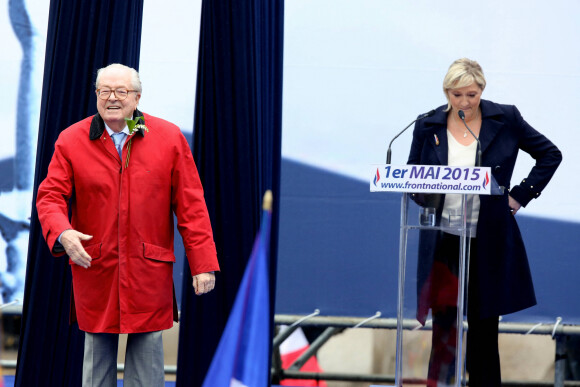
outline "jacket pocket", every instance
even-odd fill
[[[92,259],[93,260],[99,259],[101,256],[101,251],[102,243],[96,243],[98,244],[87,245],[89,246],[84,246],[84,248],[86,252]],[[69,257],[69,264],[73,264],[74,263]]]
[[[174,255],[172,251],[163,247],[162,247],[147,243],[143,243],[144,253],[144,257],[150,259],[165,262],[175,262],[176,260]]]

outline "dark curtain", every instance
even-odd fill
[[[46,175],[56,139],[61,131],[70,125],[96,112],[96,99],[94,89],[96,70],[111,63],[119,63],[138,68],[140,48],[143,0],[52,0],[50,6],[38,141],[35,179],[34,184],[34,203],[38,186]],[[34,205],[31,216],[28,258],[18,362],[15,386],[81,386],[84,337],[76,325],[69,325],[71,274],[67,258],[53,258],[43,238]]]
[[[226,323],[244,272],[260,222],[262,196],[267,189],[273,189],[274,201],[270,254],[271,314],[273,320],[275,287],[281,152],[282,67],[283,37],[283,0],[207,0],[202,3],[201,26],[194,131],[194,155],[204,187],[206,200],[212,223],[221,269],[217,276],[216,289],[207,295],[196,297],[191,286],[191,274],[187,268],[184,274],[177,377],[177,386],[201,386]]]

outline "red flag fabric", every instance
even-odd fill
[[[301,328],[297,328],[280,346],[280,350],[282,365],[282,369],[288,369],[298,357],[309,348],[309,343]],[[285,379],[280,382],[280,385],[291,386],[301,386],[308,387],[313,386],[326,387],[327,383],[323,381],[295,379]],[[300,371],[307,372],[315,372],[320,373],[322,370],[315,356],[312,356],[300,369]]]

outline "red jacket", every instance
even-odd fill
[[[92,258],[91,266],[87,269],[71,263],[73,279],[73,307],[70,320],[77,319],[80,329],[88,332],[129,333],[156,331],[170,328],[176,318],[176,307],[173,287],[174,237],[173,213],[177,218],[178,229],[182,237],[192,275],[219,270],[210,222],[203,194],[203,190],[188,143],[177,126],[161,119],[137,112],[144,117],[148,132],[138,132],[125,140],[122,161],[98,114],[80,121],[63,131],[58,138],[46,178],[39,187],[36,204],[45,239],[56,257],[65,254],[56,238],[65,230],[71,228],[94,237],[85,243],[85,249]],[[125,168],[129,139],[132,139],[129,164]],[[71,197],[72,220],[67,216]]]

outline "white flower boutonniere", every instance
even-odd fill
[[[127,148],[128,148],[126,160],[125,168],[128,168],[130,156],[132,141],[132,135],[137,132],[141,130],[148,132],[149,130],[145,125],[143,116],[139,116],[132,119],[125,118],[126,123],[129,130],[129,137],[130,135],[129,142]],[[142,121],[143,123],[138,123]]]

